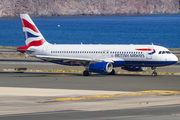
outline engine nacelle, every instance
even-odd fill
[[[104,62],[99,62],[95,63],[91,63],[86,69],[90,72],[103,73],[110,73],[112,71],[113,67],[112,63]]]
[[[125,67],[121,67],[121,69],[129,71],[136,71],[137,72],[142,71],[146,71],[147,67],[143,67],[129,66],[123,66]]]

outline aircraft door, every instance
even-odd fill
[[[44,49],[42,50],[44,55],[46,54],[46,51],[48,47],[47,46],[42,48]]]
[[[148,47],[146,53],[146,59],[152,59],[152,54],[151,54],[153,51],[152,45],[151,47]],[[151,48],[151,50],[148,49]]]

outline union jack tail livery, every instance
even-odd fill
[[[46,41],[36,26],[29,16],[28,14],[20,14],[21,21],[23,30],[24,33],[26,46],[39,46],[43,45]]]

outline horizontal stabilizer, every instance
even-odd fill
[[[35,52],[32,50],[27,49],[31,46],[20,46],[22,47],[18,47],[16,50],[22,53],[27,52]]]
[[[21,52],[19,51],[30,52],[34,52],[34,50],[30,50],[22,49],[17,49],[17,51]]]

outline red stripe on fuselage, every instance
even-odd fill
[[[22,25],[24,27],[25,27],[29,28],[35,32],[39,33],[38,28],[37,30],[36,26],[33,25],[26,20],[25,19],[21,19]]]
[[[135,50],[144,51],[153,51],[151,50],[155,51],[155,49],[146,48],[144,49],[137,49]]]

